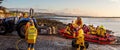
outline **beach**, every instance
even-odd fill
[[[70,39],[66,39],[58,36],[50,35],[39,35],[37,39],[37,41],[35,45],[35,50],[74,50],[76,49],[72,48],[71,43],[72,40]],[[25,40],[20,41],[17,45],[17,43],[20,39],[18,35],[17,34],[16,36],[14,31],[13,34],[2,36],[1,34],[0,37],[1,41],[0,42],[0,50],[16,50],[16,44],[17,46],[20,50],[26,50],[27,48],[27,44]],[[120,48],[120,45],[102,45],[94,43],[89,43],[89,46],[87,50],[120,50],[119,46]]]
[[[0,50],[30,50],[29,48],[37,50],[78,50],[75,47],[80,46],[80,48],[83,50],[81,47],[83,47],[87,49],[84,50],[116,50],[120,50],[120,0],[15,0],[0,0]],[[32,47],[32,44],[35,43],[34,47]],[[90,43],[88,44],[88,49],[87,47],[87,43],[86,42]],[[31,45],[30,47],[28,44],[28,43]],[[79,17],[81,18],[76,18]],[[37,35],[37,39],[36,37]]]
[[[59,35],[38,35],[37,42],[35,45],[35,50],[75,50],[75,48],[72,48],[71,44],[72,40],[73,39],[68,39],[64,38],[58,34]],[[17,43],[21,38],[18,36],[16,31],[13,32],[6,35],[0,35],[0,40],[1,38],[0,44],[1,48],[0,46],[0,50],[16,50],[16,46],[21,50],[26,50],[27,48],[27,44],[25,40],[22,40],[18,43]],[[103,25],[107,28],[106,29],[112,30],[114,33],[116,37],[118,35],[119,37],[119,31],[120,33],[119,28],[120,22],[119,18],[82,18],[84,24],[88,24],[86,25],[93,24],[95,27],[99,25]],[[43,18],[48,21],[49,21],[48,23],[49,23],[51,22],[51,24],[55,23],[53,24],[56,25],[58,27],[62,28],[62,26],[66,27],[62,24],[67,24],[76,19],[76,17],[41,17],[39,18]],[[93,43],[89,42],[89,46],[87,50],[120,50],[120,45],[102,45],[95,43]],[[44,19],[40,19],[44,22],[46,22],[42,20]],[[52,22],[50,21],[54,21],[55,22]],[[39,19],[38,22],[39,24]],[[53,20],[57,20],[55,21]],[[50,20],[47,20],[48,19]]]

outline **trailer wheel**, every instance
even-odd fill
[[[76,43],[76,39],[73,39],[72,42],[72,47],[77,48],[79,47],[79,44],[74,44]]]
[[[88,48],[89,44],[90,43],[86,42],[85,43],[86,50]],[[80,50],[84,50],[84,46],[80,46]]]
[[[79,46],[79,44],[74,44],[76,43],[76,39],[73,39],[72,42],[72,47],[78,48]],[[85,42],[85,44],[86,50],[89,46],[89,43],[87,42]],[[84,49],[82,48],[84,47],[80,46],[81,49]]]
[[[89,46],[89,43],[87,42],[85,42],[85,44],[86,50]]]
[[[88,42],[83,43],[85,44],[85,47],[84,46],[80,46],[80,50],[84,50],[84,48],[88,49],[86,48],[88,48],[89,44]]]
[[[80,46],[80,50],[84,50],[84,46]]]
[[[0,35],[2,35],[6,34],[6,30],[5,26],[1,25],[0,26]]]

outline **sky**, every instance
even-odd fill
[[[0,5],[10,8],[34,8],[45,9],[53,11],[51,12],[60,13],[64,13],[76,15],[80,15],[91,16],[102,16],[117,17],[115,16],[120,17],[120,0],[4,0],[4,2]]]

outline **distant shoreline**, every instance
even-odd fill
[[[120,18],[120,17],[81,17],[84,18]]]
[[[85,16],[60,16],[61,17],[77,17],[88,18],[120,18],[120,17],[97,17]],[[58,16],[58,17],[59,17],[59,16]]]
[[[85,16],[59,16],[61,15],[57,16],[56,17],[77,17],[88,18],[120,18],[120,17],[97,17]],[[56,16],[47,16],[50,17],[54,17]],[[36,17],[40,17],[42,16],[38,16]],[[43,15],[42,17],[44,17]]]

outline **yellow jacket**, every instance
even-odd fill
[[[96,31],[97,35],[101,35],[101,32],[99,31],[101,31],[99,27],[96,29]]]
[[[84,37],[84,33],[83,29],[79,29],[81,30],[78,30],[78,36],[75,38]]]
[[[96,34],[96,31],[94,27],[89,27],[90,29],[90,33],[92,34]]]
[[[78,36],[76,37],[77,39],[76,44],[80,44],[80,46],[84,46],[84,33],[82,29],[81,28],[78,32]]]
[[[25,35],[27,35],[25,37],[28,43],[36,43],[37,33],[38,33],[37,30],[34,25],[32,27],[29,22],[27,24],[28,28],[27,26],[26,31]]]
[[[70,35],[71,34],[70,31],[71,31],[69,26],[67,26],[65,30],[65,33],[68,33]]]
[[[105,29],[101,29],[100,33],[101,31],[101,36],[103,36],[104,38],[106,31]]]

